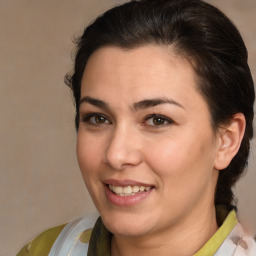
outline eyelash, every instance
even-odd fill
[[[161,125],[161,123],[159,124],[150,124],[150,126],[156,126],[154,127],[160,126],[160,127],[169,125],[174,123],[175,122],[171,119],[165,116],[158,114],[151,114],[147,116],[146,117],[144,123],[145,123],[151,119],[152,119],[153,123],[155,118],[156,119],[157,119],[163,122]]]
[[[104,115],[100,113],[87,113],[89,114],[85,114],[81,116],[81,122],[86,123],[90,125],[98,125],[107,124],[111,124],[111,121],[110,123],[109,118]],[[106,123],[97,123],[96,118],[104,118],[102,119],[109,122]],[[91,118],[92,120],[93,117],[95,119],[94,122],[92,122]]]
[[[165,116],[158,114],[151,114],[147,116],[146,116],[144,120],[142,125],[144,126],[147,125],[153,127],[161,127],[169,125],[174,123],[175,122],[171,119]],[[112,124],[108,117],[100,113],[89,113],[81,116],[81,122],[86,123],[90,125],[97,126],[101,125]],[[96,118],[102,118],[102,121],[104,122],[97,122]],[[147,124],[147,123],[151,118],[152,120],[152,124]],[[160,124],[157,124],[153,121],[160,121]],[[94,121],[92,121],[92,118],[94,118]]]

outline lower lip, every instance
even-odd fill
[[[136,193],[135,195],[129,196],[121,196],[117,195],[111,191],[107,185],[105,187],[105,193],[107,198],[110,202],[116,206],[132,206],[137,204],[146,199],[150,194],[153,190],[153,189],[148,190],[148,191]]]

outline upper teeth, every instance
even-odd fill
[[[134,195],[134,193],[147,191],[150,190],[151,187],[139,186],[125,186],[125,187],[109,185],[110,190],[111,190],[115,193],[122,196],[133,195]]]

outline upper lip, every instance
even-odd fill
[[[125,179],[125,180],[109,179],[107,179],[102,182],[108,185],[119,186],[123,187],[126,186],[140,186],[151,187],[155,187],[151,184],[148,184],[137,181]]]

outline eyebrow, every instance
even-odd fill
[[[184,106],[177,102],[172,99],[167,98],[163,97],[165,98],[160,98],[148,99],[140,101],[141,102],[134,103],[133,107],[135,111],[152,107],[159,105],[166,104],[172,104],[184,109]]]
[[[105,102],[101,100],[97,99],[87,96],[86,96],[82,98],[81,98],[79,102],[79,107],[82,103],[86,102],[94,106],[101,108],[101,109],[110,110],[110,109],[109,105]]]
[[[152,107],[159,105],[166,104],[172,104],[184,109],[184,106],[172,99],[167,98],[163,97],[165,98],[159,98],[147,99],[134,103],[132,107],[132,110],[136,111]],[[89,96],[84,96],[86,97],[81,98],[79,102],[79,106],[83,103],[85,102],[105,110],[110,110],[110,106],[105,102],[101,100],[93,98]]]

